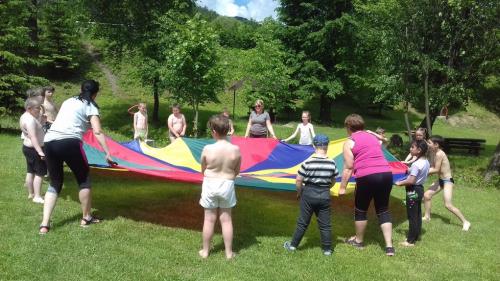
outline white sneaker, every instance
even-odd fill
[[[35,203],[44,204],[44,199],[41,197],[34,197],[32,201]]]

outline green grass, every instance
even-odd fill
[[[435,198],[432,221],[424,224],[422,240],[412,249],[397,248],[396,258],[383,257],[382,240],[374,215],[370,213],[366,250],[360,251],[343,244],[341,240],[353,233],[352,210],[353,196],[333,198],[333,238],[335,242],[335,255],[330,258],[323,257],[319,247],[319,235],[316,223],[312,223],[298,251],[291,254],[284,251],[281,244],[292,235],[298,213],[298,206],[293,193],[264,191],[241,188],[237,190],[238,204],[234,211],[235,237],[233,245],[239,256],[232,262],[225,262],[221,234],[215,236],[213,253],[207,261],[198,259],[197,252],[200,246],[203,210],[198,204],[200,188],[196,185],[151,180],[145,177],[92,170],[94,211],[106,220],[101,224],[85,229],[78,226],[80,211],[75,183],[71,174],[66,172],[66,182],[52,218],[53,229],[47,236],[39,236],[36,231],[41,218],[42,207],[26,200],[26,192],[23,187],[24,164],[17,135],[0,134],[0,156],[4,163],[0,172],[2,188],[0,199],[1,237],[0,250],[0,280],[51,280],[55,278],[75,280],[348,280],[472,280],[493,280],[499,277],[498,257],[499,242],[495,231],[500,223],[498,202],[500,198],[499,190],[475,189],[463,184],[457,184],[453,201],[473,224],[470,233],[462,232],[459,221],[444,209],[441,194]],[[403,241],[407,229],[402,189],[396,188],[392,192],[391,203],[394,225],[394,241]]]

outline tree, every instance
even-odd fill
[[[172,19],[172,14],[161,17],[162,27],[161,35],[165,65],[160,68],[160,78],[162,83],[168,90],[174,94],[175,99],[182,102],[187,102],[192,108],[195,113],[193,124],[193,133],[196,138],[198,135],[198,126],[199,106],[211,101],[217,102],[217,93],[223,89],[224,83],[222,72],[218,63],[217,49],[219,48],[217,35],[212,28],[208,26],[206,21],[200,19],[199,13],[192,18],[183,23],[179,23],[178,17]]]
[[[484,177],[485,181],[491,181],[492,178],[496,175],[496,176],[500,175],[500,141],[497,145],[496,149],[488,167]]]
[[[58,76],[70,73],[78,67],[79,34],[76,29],[75,23],[75,19],[71,14],[70,9],[74,7],[73,1],[51,0],[53,1],[47,1],[41,6],[41,10],[40,39],[40,56],[44,64],[49,70],[50,74],[54,76]]]
[[[35,9],[31,1],[22,1],[10,0],[0,5],[0,112],[8,111],[20,108],[25,98],[24,92],[31,87],[45,83],[45,79],[35,75],[33,71],[40,62],[33,51],[36,47],[35,42],[31,40],[32,33],[29,24],[33,16]]]
[[[285,30],[282,35],[281,39],[285,46],[289,49],[293,56],[290,62],[294,68],[293,78],[299,82],[295,90],[305,99],[309,99],[315,96],[319,96],[320,102],[320,120],[324,122],[331,122],[331,108],[334,98],[345,93],[349,77],[350,66],[348,62],[352,45],[351,34],[345,24],[343,15],[351,13],[353,8],[351,1],[328,0],[295,1],[291,0],[281,0],[281,5],[278,11],[280,20],[285,24]]]
[[[138,56],[142,62],[139,66],[141,74],[142,82],[151,86],[154,101],[153,112],[153,121],[159,122],[159,95],[161,90],[159,69],[165,64],[165,57],[162,52],[163,47],[159,45],[165,40],[157,37],[162,34],[168,37],[165,33],[160,32],[161,24],[159,20],[162,16],[169,12],[175,12],[180,16],[191,14],[195,6],[194,0],[182,0],[166,1],[158,0],[152,1],[132,0],[128,1],[112,0],[85,0],[86,6],[90,15],[90,20],[97,23],[94,29],[94,36],[108,40],[112,43],[110,45],[115,55],[122,57],[131,53]]]

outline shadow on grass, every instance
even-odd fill
[[[94,184],[93,191],[93,208],[97,210],[97,215],[109,220],[121,217],[140,222],[146,222],[170,227],[202,231],[204,210],[198,203],[201,191],[201,185],[156,180],[149,177],[123,172],[100,170],[91,170]],[[263,237],[285,237],[283,241],[290,239],[294,232],[299,211],[299,205],[294,192],[265,191],[238,187],[237,192],[238,203],[233,212],[234,236],[234,248],[236,252],[260,243],[259,239]],[[333,197],[332,202],[333,213],[332,217],[333,241],[334,245],[342,242],[345,238],[354,234],[353,211],[353,194],[342,197]],[[365,241],[366,245],[375,244],[386,247],[372,207],[369,212],[369,221]],[[315,248],[320,246],[319,233],[315,217],[313,217],[307,232],[299,248]],[[406,213],[400,199],[392,196],[390,207],[395,228],[406,220]],[[70,186],[63,189],[63,195],[69,196],[73,201],[78,202],[78,195],[74,186]],[[224,247],[221,241],[214,245],[214,251],[223,251]],[[71,173],[66,173],[67,184],[74,185]],[[214,231],[220,234],[220,226],[218,222]],[[66,220],[73,222],[77,217]]]

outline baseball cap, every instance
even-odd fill
[[[319,134],[314,137],[313,142],[314,146],[328,146],[329,142],[329,138],[325,135],[321,134]]]

